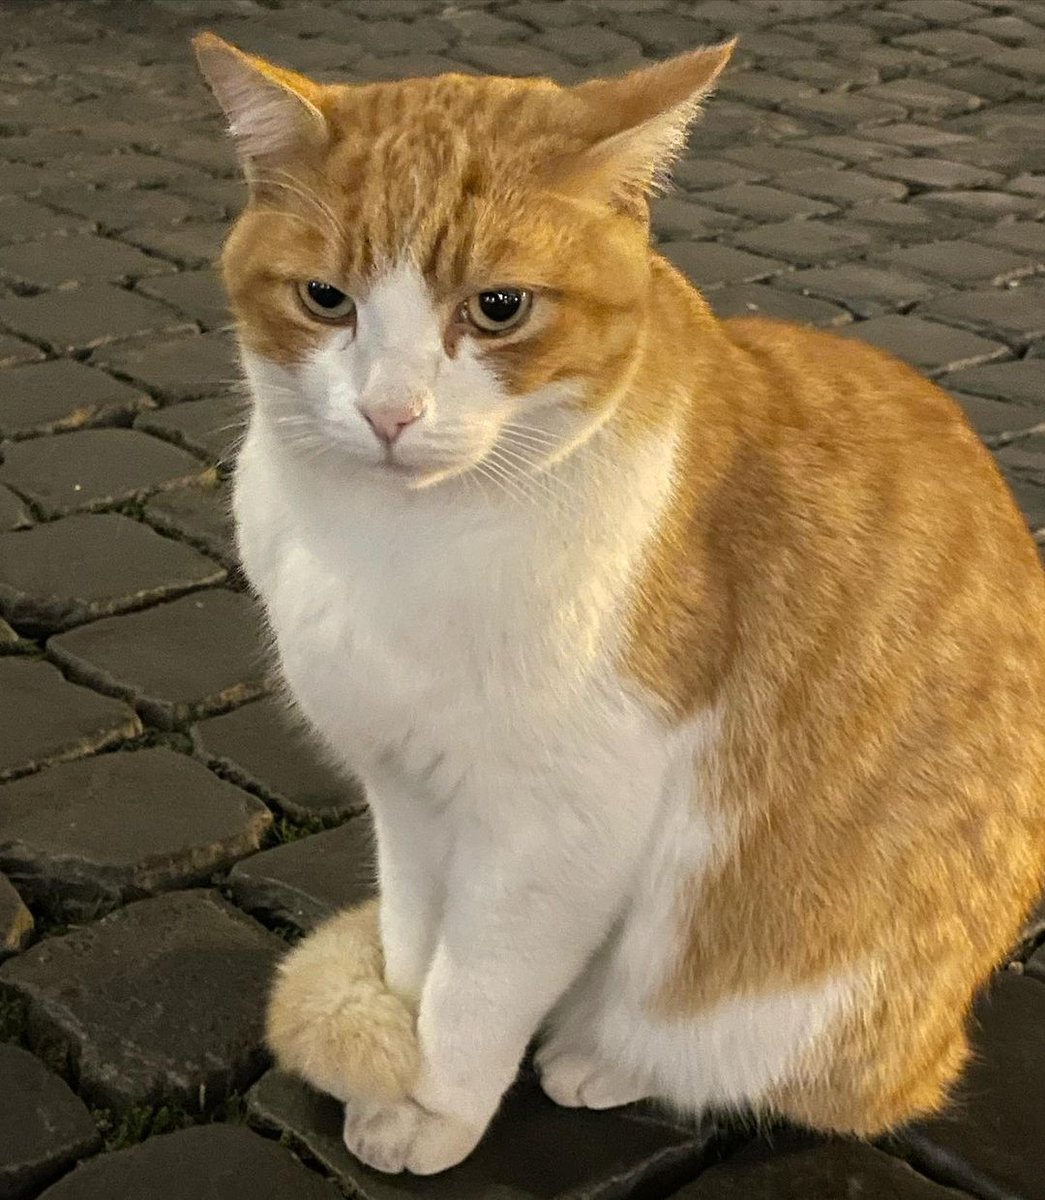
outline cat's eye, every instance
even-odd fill
[[[317,280],[309,280],[298,284],[297,289],[300,300],[309,313],[322,320],[331,322],[344,323],[351,319],[355,312],[355,304],[352,298],[342,291],[330,284]]]
[[[495,288],[474,295],[468,299],[463,307],[464,314],[472,325],[481,332],[489,334],[499,334],[518,327],[528,317],[532,304],[532,293],[523,289],[507,288]]]

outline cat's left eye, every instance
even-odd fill
[[[499,334],[517,328],[528,316],[532,306],[532,293],[523,289],[507,288],[495,288],[473,295],[463,305],[463,314],[476,329],[487,334]]]
[[[310,314],[324,321],[344,323],[352,319],[355,312],[355,304],[352,298],[342,291],[330,284],[316,280],[309,280],[296,285],[300,300]]]

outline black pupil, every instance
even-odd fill
[[[312,300],[322,308],[334,309],[341,305],[345,299],[345,294],[331,285],[314,280],[308,282],[307,287],[308,294]]]
[[[512,319],[518,312],[522,302],[522,296],[520,292],[509,290],[498,290],[481,293],[479,297],[479,307],[484,316],[493,323],[503,323]]]

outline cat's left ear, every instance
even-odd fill
[[[253,162],[277,161],[303,149],[320,146],[328,140],[330,131],[322,106],[326,88],[306,77],[241,50],[212,33],[203,32],[192,40],[200,68],[224,112],[249,178]]]
[[[594,190],[626,208],[645,207],[645,197],[667,181],[672,163],[684,147],[690,125],[736,47],[736,38],[720,45],[699,48],[618,78],[591,80],[572,89],[572,94],[582,100],[592,114],[593,143],[572,161],[568,174],[583,185],[590,196]]]

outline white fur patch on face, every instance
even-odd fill
[[[356,330],[334,329],[308,360],[294,367],[280,367],[248,352],[243,356],[248,377],[259,406],[269,411],[284,442],[320,460],[351,459],[359,466],[403,475],[413,485],[464,470],[483,457],[494,441],[511,402],[499,382],[465,338],[453,358],[445,350],[443,334],[449,314],[439,310],[421,273],[411,264],[403,261],[378,277],[366,293],[356,298]],[[378,437],[364,413],[391,412],[408,405],[422,414],[389,446]]]

